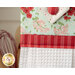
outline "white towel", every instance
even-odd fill
[[[20,60],[19,67],[22,68],[71,68],[72,66],[72,49],[59,49],[55,48],[57,49],[53,48],[31,48],[21,47]]]

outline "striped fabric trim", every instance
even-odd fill
[[[21,34],[21,38],[20,43],[21,47],[32,47],[45,48],[71,48],[69,49],[75,48],[74,45],[75,47],[75,36],[64,36],[50,35],[43,35],[29,34]]]

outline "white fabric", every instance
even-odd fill
[[[72,66],[72,49],[61,49],[47,48],[29,48],[21,47],[20,58],[19,67],[22,68],[71,68]]]

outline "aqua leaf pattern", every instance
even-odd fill
[[[59,21],[58,24],[61,25],[65,25],[63,23]]]
[[[72,20],[75,21],[75,19]]]
[[[28,26],[25,26],[25,28],[28,28]]]
[[[25,14],[22,10],[20,11],[22,15],[26,15]]]
[[[22,19],[22,23],[25,19],[25,18],[24,16]]]
[[[73,34],[75,34],[74,32]]]
[[[33,8],[32,12],[36,11],[34,10]]]
[[[34,18],[31,19],[33,20],[38,20],[40,18],[36,17]]]
[[[31,29],[30,32],[28,33],[31,33]]]
[[[39,13],[34,13],[37,15],[39,15]]]

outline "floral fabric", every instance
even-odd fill
[[[75,36],[75,7],[71,7],[69,11],[60,18],[56,23],[52,24],[50,23],[48,15],[46,11],[42,10],[44,8],[42,7],[43,8],[39,7],[34,7],[36,8],[32,7],[21,7],[21,34],[35,34],[50,35],[68,35]]]

